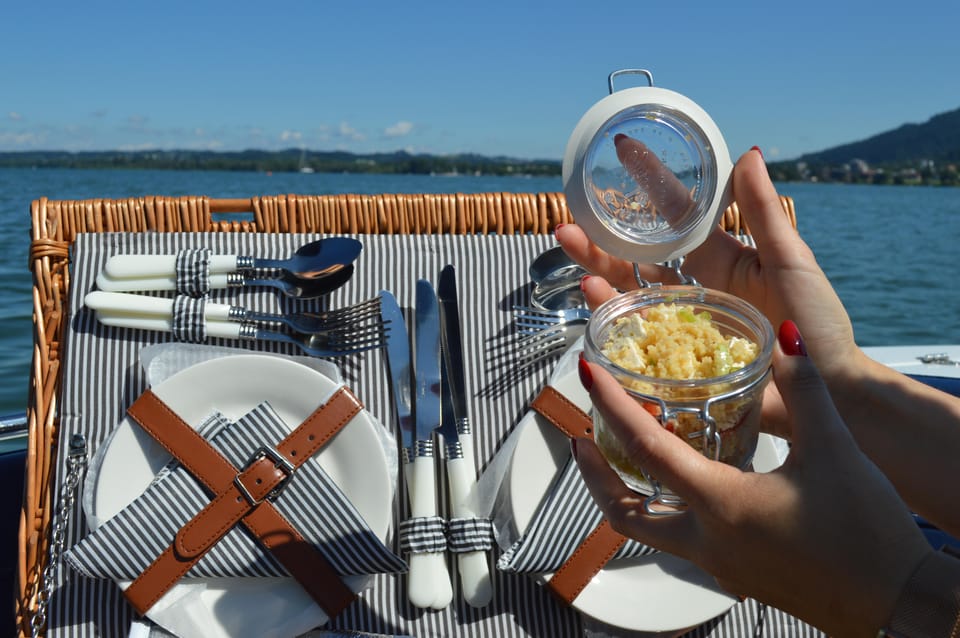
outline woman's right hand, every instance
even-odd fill
[[[813,254],[786,217],[778,193],[770,180],[760,151],[753,150],[744,154],[736,164],[732,177],[734,198],[756,241],[757,249],[748,247],[718,227],[701,246],[687,255],[682,272],[694,277],[705,287],[726,291],[750,302],[761,310],[775,327],[788,318],[794,320],[804,335],[810,355],[828,382],[836,375],[856,375],[858,362],[864,357],[855,343],[851,322],[838,296],[817,263]],[[556,231],[556,237],[567,254],[591,273],[606,281],[591,277],[583,286],[589,306],[595,307],[620,290],[637,288],[632,264],[607,254],[592,242],[577,225],[564,225]],[[640,265],[641,276],[650,281],[677,282],[676,274],[670,269],[652,265]],[[785,422],[785,415],[770,406],[766,408],[770,418]]]

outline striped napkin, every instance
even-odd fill
[[[140,496],[65,553],[66,562],[84,576],[124,581],[133,580],[169,546],[178,530],[210,502],[210,495],[189,472],[175,460],[164,468]],[[362,575],[405,572],[406,564],[381,542],[347,498],[323,469],[315,456],[298,469],[292,480],[273,502],[276,508],[310,543],[314,544],[340,575]],[[288,434],[289,430],[268,403],[262,403],[234,423],[219,413],[211,414],[197,430],[238,469],[262,445],[274,445]],[[236,525],[186,574],[186,578],[287,576],[286,570],[255,539],[242,525]]]
[[[552,486],[548,497],[540,506],[527,529],[520,538],[504,551],[497,564],[498,569],[507,572],[537,574],[553,572],[560,568],[604,517],[593,500],[575,462],[571,456]],[[610,560],[650,555],[658,550],[631,539],[627,540]]]

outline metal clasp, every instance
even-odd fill
[[[256,507],[265,500],[273,501],[288,484],[296,470],[294,465],[274,448],[270,446],[261,446],[254,452],[241,471],[235,477],[233,483],[247,501],[251,507]],[[241,481],[241,475],[254,464],[264,457],[269,457],[274,463],[274,467],[284,472],[285,476],[263,499],[256,499]]]
[[[617,76],[631,74],[635,74],[644,75],[647,79],[650,87],[654,87],[654,83],[652,74],[649,70],[643,69],[622,69],[610,73],[608,77],[608,87],[611,94],[615,92],[614,81]]]

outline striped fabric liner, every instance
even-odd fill
[[[436,282],[443,265],[454,264],[459,285],[469,414],[478,469],[483,470],[521,419],[552,370],[550,362],[517,370],[513,363],[517,335],[512,326],[511,306],[528,302],[531,289],[527,268],[537,253],[557,245],[548,235],[397,235],[355,236],[364,243],[352,281],[322,300],[296,302],[264,289],[211,290],[210,301],[242,305],[257,311],[321,310],[366,300],[386,288],[394,293],[412,329],[415,281],[420,277]],[[95,285],[95,278],[111,255],[123,253],[173,254],[182,249],[207,248],[217,254],[248,254],[268,258],[284,258],[318,235],[223,233],[91,233],[79,235],[74,244],[67,324],[70,328],[63,343],[63,383],[60,401],[60,449],[65,449],[72,433],[85,433],[92,455],[122,418],[128,405],[145,389],[146,381],[137,356],[143,346],[173,339],[172,335],[125,329],[106,329],[97,324],[94,313],[83,307],[83,298]],[[504,638],[525,637],[578,638],[598,624],[559,602],[533,577],[492,569],[494,600],[479,610],[464,604],[455,578],[455,603],[445,610],[420,610],[408,604],[405,577],[378,574],[369,589],[326,628],[433,638],[449,637]],[[48,637],[126,636],[134,616],[116,584],[108,580],[84,578],[70,569],[58,569],[49,611]],[[786,615],[748,600],[717,620],[697,628],[689,635],[720,638],[755,636],[816,636],[821,634]],[[378,420],[391,427],[395,423],[383,351],[371,351],[338,359],[345,382]],[[68,548],[88,533],[83,513],[78,507],[69,520],[66,541]],[[292,346],[281,344],[256,345],[213,339],[212,344],[300,355]],[[410,516],[402,472],[393,514],[393,529]],[[56,486],[61,484],[67,467],[63,456],[56,458]],[[447,495],[445,472],[438,472],[438,494]],[[440,498],[440,516],[450,519],[449,504]],[[387,544],[398,553],[398,536],[392,533]],[[616,635],[617,631],[603,626],[605,635]]]
[[[601,521],[603,516],[590,495],[577,466],[571,456],[555,482],[547,499],[542,503],[523,536],[503,552],[497,564],[498,569],[514,572],[538,574],[557,571]],[[611,559],[611,563],[623,558],[643,556],[655,553],[655,549],[629,538]]]
[[[205,297],[193,297],[179,293],[173,300],[172,323],[172,332],[175,338],[179,341],[195,343],[201,343],[206,340]]]
[[[68,551],[66,559],[72,567],[91,577],[133,580],[153,562],[172,542],[179,529],[210,502],[209,492],[184,468],[175,463],[153,482],[142,495]],[[321,551],[338,573],[345,575],[404,572],[407,566],[379,541],[356,510],[322,468],[316,457],[311,457],[296,473],[274,502],[277,509],[304,537]],[[253,452],[263,445],[274,445],[292,431],[267,404],[262,404],[233,424],[218,414],[212,415],[198,428],[201,432],[212,431],[211,442],[237,469],[243,467]],[[187,573],[186,578],[207,578],[241,576],[273,577],[286,576],[287,572],[242,525],[236,525]]]
[[[448,521],[447,531],[449,551],[453,553],[462,553],[474,551],[489,551],[494,545],[495,535],[492,520],[483,518],[454,518]]]
[[[209,273],[209,261],[212,251],[205,248],[199,249],[185,249],[177,252],[175,265],[176,289],[181,294],[193,297],[202,297],[210,290]]]
[[[401,521],[399,528],[399,537],[400,547],[403,554],[428,553],[435,553],[447,551],[446,524],[444,519],[438,516],[418,517]]]

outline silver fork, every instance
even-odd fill
[[[247,340],[280,342],[293,344],[310,356],[321,357],[336,357],[379,348],[384,345],[389,328],[385,322],[379,321],[374,323],[356,327],[311,334],[295,335],[287,333],[259,328],[253,324],[239,324],[236,338]],[[207,324],[208,335],[213,324]]]
[[[561,354],[576,342],[579,337],[583,335],[584,329],[583,322],[555,325],[525,336],[517,342],[518,352],[517,364],[521,367],[526,367],[547,359]]]
[[[256,312],[240,306],[231,306],[224,304],[207,304],[205,308],[206,319],[224,319],[229,321],[267,323],[280,323],[302,334],[319,334],[360,325],[380,321],[380,297],[378,296],[346,307],[315,313],[310,312],[290,313],[276,313]]]
[[[572,325],[585,324],[592,314],[589,308],[577,307],[554,310],[545,310],[527,306],[513,306],[514,321],[518,331],[523,334],[534,335],[552,327],[563,325]]]

